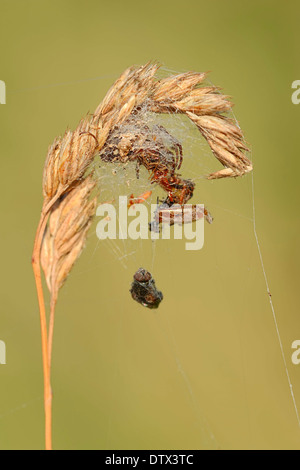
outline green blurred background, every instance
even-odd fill
[[[1,48],[0,77],[7,85],[7,105],[0,105],[1,141],[1,294],[0,339],[6,342],[8,364],[0,366],[0,449],[38,449],[44,447],[43,385],[38,308],[30,260],[34,236],[42,201],[41,188],[42,169],[48,145],[68,127],[74,128],[85,113],[94,110],[112,83],[126,67],[156,59],[171,70],[211,71],[210,80],[234,98],[234,112],[252,148],[257,228],[288,367],[297,403],[300,408],[300,366],[291,364],[292,342],[300,337],[299,297],[299,129],[300,107],[291,103],[292,81],[300,79],[299,58],[299,2],[250,1],[134,1],[0,0],[0,28]],[[56,449],[181,449],[214,448],[221,449],[300,448],[300,436],[253,232],[251,175],[236,180],[198,181],[194,201],[207,204],[215,219],[213,225],[205,227],[205,246],[198,252],[185,252],[183,242],[173,241],[157,243],[112,244],[122,255],[114,255],[109,243],[99,243],[93,227],[85,250],[60,294],[55,328],[52,385],[54,394],[53,409],[53,444]],[[150,311],[133,302],[128,291],[133,273],[141,264],[151,269],[158,287],[165,295],[158,311]],[[194,152],[192,173],[201,172],[201,154]],[[211,155],[211,169],[219,169],[219,165]],[[123,264],[119,257],[128,254]]]

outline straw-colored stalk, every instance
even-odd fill
[[[159,65],[149,63],[141,67],[131,67],[124,72],[111,88],[92,116],[81,121],[75,131],[68,130],[63,137],[57,138],[49,148],[45,164],[43,178],[43,191],[44,201],[34,243],[32,262],[37,290],[40,314],[44,383],[45,435],[46,450],[52,448],[51,430],[52,412],[52,398],[50,375],[55,308],[59,291],[84,247],[88,230],[95,212],[96,197],[90,199],[95,186],[92,175],[86,176],[88,170],[96,155],[105,150],[106,141],[117,125],[120,134],[120,127],[144,105],[151,111],[157,113],[182,113],[187,115],[196,125],[209,144],[213,153],[225,168],[207,177],[211,179],[242,175],[252,170],[251,163],[244,153],[247,149],[241,130],[234,121],[230,120],[225,113],[231,108],[232,104],[227,97],[221,94],[218,88],[211,86],[201,86],[206,74],[190,72],[159,80],[154,77]],[[41,275],[41,265],[51,296],[51,307],[49,323],[47,328],[46,315]]]

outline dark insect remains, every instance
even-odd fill
[[[155,282],[150,272],[143,268],[139,268],[133,276],[133,280],[130,291],[133,299],[142,305],[151,309],[158,308],[159,304],[163,300],[163,296],[162,292],[158,291],[156,287]]]

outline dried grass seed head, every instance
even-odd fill
[[[49,290],[52,294],[57,293],[60,288],[63,284],[80,254],[84,246],[88,230],[95,212],[97,198],[89,199],[95,187],[95,183],[91,175],[80,182],[77,186],[73,188],[55,203],[50,214],[48,224],[45,231],[41,253],[41,262]]]

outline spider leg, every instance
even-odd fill
[[[178,142],[174,148],[177,156],[177,163],[176,165],[178,170],[180,169],[183,161],[183,154],[182,145]]]
[[[183,159],[183,152],[181,143],[173,136],[162,126],[158,125],[154,127],[158,128],[171,142],[172,144],[171,150],[174,151],[175,155],[175,169],[180,169]]]
[[[140,167],[140,163],[138,159],[136,161],[136,178],[139,179],[139,177],[140,171],[139,173]]]
[[[180,161],[178,167],[178,169],[180,169],[182,165],[183,159],[182,146],[180,149]]]

